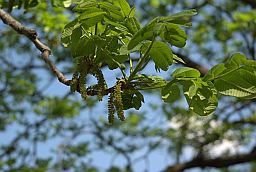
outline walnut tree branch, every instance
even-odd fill
[[[167,172],[180,172],[186,170],[184,169],[189,169],[198,167],[202,168],[207,167],[212,167],[216,168],[227,167],[233,165],[254,161],[256,161],[256,147],[254,148],[253,148],[251,152],[247,153],[230,156],[225,157],[221,158],[206,159],[202,157],[198,157],[187,162],[167,167],[164,171]]]
[[[41,51],[43,60],[48,64],[50,68],[53,73],[58,79],[60,82],[68,86],[70,86],[71,80],[66,79],[66,78],[63,73],[59,71],[49,58],[51,52],[50,48],[39,40],[36,31],[33,29],[31,29],[24,26],[10,15],[6,12],[4,10],[0,9],[0,17],[3,22],[11,27],[18,33],[24,35],[31,40],[36,47],[37,49]],[[92,96],[97,95],[97,91],[89,89],[87,90],[87,94]],[[113,92],[114,88],[115,87],[111,87],[111,88],[106,89],[103,94],[107,94]],[[79,88],[77,88],[77,92],[80,92]]]
[[[4,23],[12,28],[18,33],[24,35],[31,40],[36,47],[37,49],[41,51],[43,60],[48,64],[50,68],[54,75],[56,75],[59,81],[64,84],[68,86],[70,85],[70,80],[66,79],[66,78],[63,73],[59,71],[55,65],[53,64],[49,58],[51,52],[50,48],[39,40],[36,31],[33,29],[28,28],[24,26],[10,15],[6,12],[4,10],[0,9],[0,17],[3,22]]]
[[[201,75],[204,76],[208,71],[208,69],[196,62],[190,59],[184,55],[180,53],[176,52],[174,52],[174,54],[181,58],[183,61],[184,59],[185,64],[182,65],[189,67],[194,68],[200,71]]]

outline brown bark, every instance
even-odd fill
[[[194,68],[200,71],[201,75],[204,76],[208,71],[208,69],[196,62],[190,59],[184,55],[180,53],[173,53],[175,54],[183,60],[184,60],[185,64],[182,65],[189,67]]]
[[[188,162],[183,163],[174,165],[168,167],[163,171],[168,172],[180,172],[186,169],[189,169],[197,167],[202,168],[209,167],[220,168],[238,164],[243,163],[254,161],[256,161],[256,148],[254,148],[251,152],[244,154],[240,154],[231,156],[215,158],[211,159],[207,159],[200,157],[198,157]]]

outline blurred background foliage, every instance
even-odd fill
[[[189,111],[184,102],[184,98],[177,99],[172,105],[162,103],[158,90],[146,92],[145,103],[139,111],[131,110],[126,112],[127,118],[125,122],[116,121],[112,126],[107,123],[107,110],[106,100],[98,103],[96,98],[92,97],[84,104],[79,95],[70,93],[68,88],[57,81],[41,58],[39,53],[29,40],[20,35],[1,23],[0,28],[0,134],[0,171],[6,171],[10,172],[81,171],[91,172],[104,171],[114,172],[135,171],[166,171],[168,166],[189,161],[197,157],[207,159],[234,156],[248,152],[256,145],[256,105],[255,100],[243,100],[227,97],[220,98],[219,106],[215,114],[207,117],[200,117]],[[189,40],[184,49],[174,49],[179,56],[192,60],[193,64],[206,69],[218,63],[224,62],[229,55],[235,52],[241,52],[251,59],[256,60],[256,2],[252,0],[179,0],[131,0],[130,4],[136,6],[140,21],[144,22],[157,16],[165,16],[186,9],[198,9],[198,15],[193,18],[193,27],[188,30]],[[71,8],[64,8],[55,6],[50,1],[36,0],[0,0],[0,7],[9,12],[19,21],[28,27],[35,28],[39,34],[40,39],[48,45],[53,51],[51,58],[66,76],[71,76],[73,71],[71,53],[60,44],[60,35],[64,26],[74,17]],[[220,168],[196,168],[186,171],[256,171],[256,162],[250,161],[238,165]],[[111,83],[118,75],[103,68],[106,75],[107,82]],[[152,73],[151,69],[147,67],[146,72]],[[89,78],[89,82],[95,82],[94,80]],[[168,77],[168,73],[163,76]]]

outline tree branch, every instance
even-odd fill
[[[186,169],[189,169],[197,167],[203,168],[205,167],[209,167],[220,168],[238,164],[252,161],[256,161],[256,148],[252,148],[254,149],[250,152],[249,153],[236,155],[230,156],[211,159],[205,159],[201,157],[198,157],[188,162],[182,163],[167,167],[164,171],[167,172],[180,172]]]
[[[28,28],[24,26],[10,15],[11,14],[6,13],[4,10],[0,9],[0,17],[3,22],[11,27],[18,33],[24,35],[31,40],[38,50],[40,50],[42,54],[42,57],[45,62],[50,68],[53,74],[57,77],[60,82],[68,86],[70,86],[71,80],[66,79],[66,78],[63,73],[59,71],[55,65],[53,64],[49,58],[51,51],[49,47],[43,43],[38,39],[36,31],[33,29]],[[97,95],[97,91],[94,90],[89,88],[88,90],[87,88],[87,94],[92,96]],[[114,88],[115,87],[111,87],[111,88],[106,89],[103,94],[105,95],[110,93],[113,92]],[[77,88],[77,92],[80,92],[79,88]]]
[[[63,73],[60,72],[57,68],[51,61],[49,58],[51,51],[49,47],[43,43],[38,39],[36,31],[33,29],[28,28],[24,26],[10,15],[4,11],[5,10],[0,9],[0,17],[4,24],[8,25],[14,29],[17,33],[24,35],[31,40],[36,47],[37,49],[41,51],[43,60],[48,64],[50,68],[54,75],[56,75],[59,81],[64,84],[68,86],[70,85],[70,80],[66,79],[66,78]]]
[[[205,76],[204,75],[208,72],[208,69],[201,65],[195,62],[184,55],[183,54],[174,52],[174,54],[181,58],[183,61],[184,59],[185,64],[182,64],[185,66],[194,68],[200,71],[201,75]]]

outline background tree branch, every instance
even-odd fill
[[[244,154],[235,155],[231,156],[215,158],[211,159],[206,159],[203,157],[197,157],[194,159],[188,162],[183,163],[170,166],[165,170],[163,171],[168,172],[179,172],[184,170],[187,169],[198,167],[203,168],[207,167],[211,167],[220,168],[238,164],[246,162],[255,161],[256,161],[256,149],[254,148],[251,152]]]
[[[205,75],[208,71],[208,69],[196,62],[190,59],[186,56],[180,53],[176,52],[174,52],[174,54],[181,58],[183,61],[184,59],[185,64],[183,64],[184,66],[194,68],[200,71],[201,75]]]
[[[0,9],[0,17],[3,22],[4,23],[12,28],[18,33],[24,35],[31,40],[36,47],[36,48],[42,52],[42,57],[43,59],[49,66],[54,75],[56,75],[59,81],[64,84],[68,86],[70,85],[70,80],[66,79],[66,78],[63,73],[59,71],[55,65],[53,64],[49,58],[51,51],[49,47],[43,43],[38,39],[38,35],[36,31],[32,29],[26,27],[16,20],[10,15],[4,11],[5,10]]]

